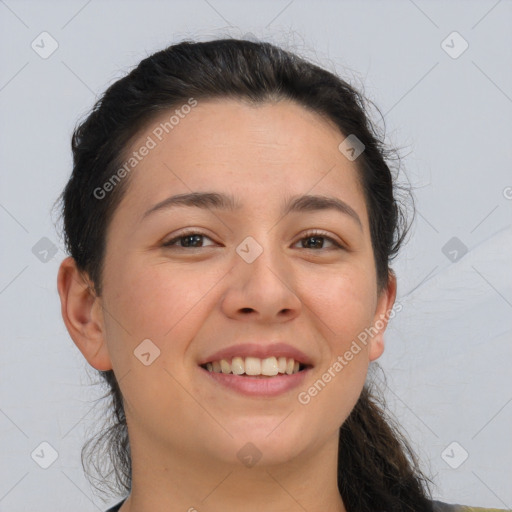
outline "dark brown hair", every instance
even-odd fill
[[[361,93],[338,76],[290,52],[269,43],[232,39],[221,39],[205,42],[183,41],[147,57],[126,76],[112,84],[97,102],[88,116],[76,129],[72,138],[74,165],[72,174],[61,196],[65,244],[80,270],[88,275],[94,285],[94,293],[101,296],[102,266],[105,257],[106,233],[110,220],[130,181],[128,175],[100,198],[94,191],[110,180],[121,167],[131,142],[159,113],[183,105],[190,99],[234,98],[255,104],[287,99],[332,121],[344,136],[355,135],[364,146],[364,151],[355,161],[363,187],[367,208],[379,290],[386,286],[391,271],[389,265],[407,233],[406,217],[397,195],[399,188],[392,172],[391,161],[396,158],[396,153],[385,145],[383,134],[370,119],[368,108],[370,103]],[[349,417],[340,428],[338,464],[338,484],[341,496],[348,511],[376,510],[421,512],[431,510],[427,479],[422,473],[406,440],[384,410],[384,406],[367,384]],[[88,454],[91,439],[82,450],[82,462],[92,460],[91,454],[102,455],[98,448],[105,442],[119,491],[131,491],[131,455],[122,395],[113,371],[98,371],[107,386],[113,412],[112,425],[99,436]],[[103,478],[108,477],[100,468],[101,464],[94,466]]]

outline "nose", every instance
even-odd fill
[[[247,242],[241,243],[234,257],[234,267],[230,273],[226,291],[223,297],[221,305],[223,312],[230,318],[240,320],[257,320],[262,323],[271,323],[288,321],[300,314],[302,303],[294,289],[294,278],[292,266],[288,265],[283,254],[277,249],[270,249],[269,243],[259,244],[255,239],[248,237]],[[258,253],[256,258],[252,259]]]

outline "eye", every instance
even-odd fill
[[[204,238],[211,240],[206,234],[193,230],[180,234],[180,235],[162,244],[164,247],[181,249],[188,248],[197,248],[208,247],[200,244]],[[327,249],[323,246],[326,239],[332,246],[331,249],[344,249],[344,247],[333,238],[323,232],[316,230],[312,231],[308,232],[296,243],[307,241],[307,243],[311,243],[312,247],[307,247],[302,244],[304,249]]]
[[[319,245],[323,245],[323,240],[327,240],[333,245],[335,249],[344,249],[344,247],[333,238],[329,236],[323,232],[315,230],[308,232],[296,243],[302,242],[305,240],[312,243],[313,247],[304,247],[304,243],[302,248],[309,249],[325,249]]]
[[[204,245],[200,245],[203,238],[211,239],[205,234],[200,232],[194,231],[188,231],[162,244],[165,247],[180,248],[198,248],[205,247]],[[176,242],[185,242],[180,244],[176,244]]]

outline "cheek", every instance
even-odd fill
[[[313,414],[318,414],[333,425],[338,427],[344,421],[355,404],[365,382],[369,363],[368,346],[360,340],[360,336],[372,323],[376,305],[376,286],[373,273],[368,271],[368,267],[347,266],[337,272],[331,271],[322,279],[315,278],[316,286],[312,286],[312,276],[304,276],[303,283],[311,292],[302,294],[310,300],[306,305],[320,335],[323,354],[321,368],[317,369],[312,386],[303,390],[302,400],[298,397],[300,403]]]
[[[366,269],[348,265],[338,271],[331,270],[323,275],[304,274],[301,280],[303,291],[301,295],[306,302],[307,310],[312,311],[312,316],[327,341],[330,348],[337,355],[344,352],[354,339],[366,328],[371,325],[376,307],[376,285],[373,281],[373,274]]]
[[[106,311],[107,335],[109,342],[115,345],[114,354],[125,353],[124,362],[133,365],[133,352],[143,340],[150,339],[160,351],[158,362],[162,364],[168,360],[171,367],[183,353],[204,320],[204,308],[209,292],[222,278],[225,272],[190,266],[185,271],[161,264],[140,264],[118,269],[110,274],[109,283],[105,287]],[[125,358],[131,357],[130,361]]]

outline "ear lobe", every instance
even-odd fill
[[[57,286],[61,304],[61,313],[68,332],[77,347],[93,368],[104,371],[112,368],[104,335],[105,334],[101,311],[101,298],[96,296],[86,276],[77,268],[75,260],[71,257],[67,257],[62,262],[59,268],[57,280]]]
[[[387,285],[380,293],[378,299],[376,311],[374,316],[372,328],[370,329],[373,335],[370,340],[369,353],[369,357],[370,361],[378,359],[384,351],[385,346],[384,339],[384,331],[386,330],[390,316],[396,297],[397,286],[395,273],[390,268],[388,275],[388,281]]]

